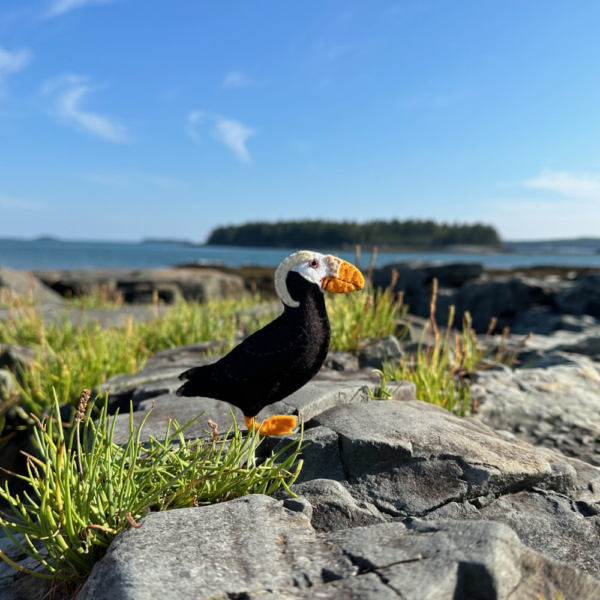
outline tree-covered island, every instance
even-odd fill
[[[270,247],[342,248],[356,245],[419,249],[454,246],[483,246],[497,249],[501,248],[501,239],[496,229],[492,226],[478,223],[472,224],[452,224],[438,223],[432,220],[395,220],[385,221],[379,220],[362,223],[347,221],[340,222],[317,220],[296,220],[298,221],[260,222],[250,222],[245,224],[223,226],[213,229],[208,238],[207,245]]]

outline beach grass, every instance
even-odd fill
[[[22,494],[12,494],[8,482],[0,490],[0,496],[10,507],[12,515],[0,514],[0,527],[15,546],[32,560],[28,566],[16,563],[0,551],[0,558],[24,574],[61,581],[82,583],[106,550],[112,539],[128,526],[139,527],[138,520],[148,512],[211,504],[234,499],[249,494],[271,494],[281,487],[288,491],[300,472],[302,461],[297,460],[302,444],[302,434],[278,454],[258,459],[257,451],[262,439],[257,430],[243,435],[235,424],[224,434],[219,434],[217,424],[207,421],[207,437],[191,440],[185,438],[186,429],[202,415],[180,426],[175,420],[169,421],[163,439],[143,436],[143,428],[151,410],[136,429],[130,412],[128,441],[118,445],[113,439],[117,415],[110,417],[104,403],[97,419],[92,418],[89,390],[84,389],[73,424],[63,424],[57,395],[47,417],[35,420],[34,434],[38,451],[37,456],[27,455],[27,474],[13,474],[27,484]]]

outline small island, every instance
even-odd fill
[[[377,220],[361,223],[351,221],[295,220],[293,221],[263,222],[257,221],[244,224],[223,226],[213,229],[207,240],[208,245],[286,248],[295,247],[334,248],[346,248],[358,245],[369,247],[377,245],[381,248],[427,250],[457,246],[476,246],[501,251],[502,243],[499,233],[493,226],[479,223],[469,224],[454,224],[438,223],[432,220]]]

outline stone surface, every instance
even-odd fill
[[[105,558],[95,567],[77,600],[137,600],[154,599],[159,589],[162,600],[189,598],[197,600],[220,597],[265,589],[305,588],[354,575],[357,569],[341,556],[334,556],[326,542],[318,538],[304,515],[286,509],[276,501],[264,496],[251,496],[231,502],[200,508],[183,509],[147,515],[140,529],[126,531],[114,541]]]
[[[303,513],[287,510],[280,502],[261,496],[250,496],[223,504],[151,514],[144,518],[141,529],[128,529],[115,540],[78,595],[77,600],[145,600],[159,596],[165,600],[186,598],[203,599],[253,598],[257,599],[316,598],[383,600],[398,598],[405,600],[530,600],[541,594],[550,599],[555,590],[579,600],[596,600],[600,594],[600,583],[571,567],[552,561],[525,547],[507,526],[499,523],[450,521],[390,523],[354,528],[327,534],[317,534]]]
[[[4,368],[12,372],[13,374],[18,375],[19,370],[26,370],[35,359],[35,350],[29,347],[14,345],[0,344],[0,369]]]
[[[221,431],[226,431],[232,424],[230,409],[232,409],[239,427],[245,430],[243,415],[241,411],[224,402],[209,398],[182,398],[171,393],[143,400],[136,405],[137,410],[133,416],[135,426],[139,425],[145,416],[145,411],[155,406],[146,423],[144,434],[161,438],[164,434],[169,418],[175,418],[181,424],[204,413],[201,418],[186,431],[186,437],[192,438],[204,435],[207,428],[205,423],[209,418],[218,424]],[[364,382],[351,383],[342,385],[329,382],[311,382],[284,400],[269,406],[259,413],[258,418],[262,420],[274,415],[296,414],[301,420],[308,421],[318,414],[334,406],[350,403],[364,402],[368,401],[368,389]],[[124,383],[124,387],[110,395],[114,398],[119,397],[119,403],[126,409],[124,398],[131,394],[133,398],[139,389],[148,390],[150,384],[159,389],[163,384],[163,379],[148,380],[140,374],[136,387],[127,387],[130,383]],[[116,418],[115,441],[121,443],[126,440],[129,433],[129,416],[127,409]],[[176,385],[174,377],[181,370],[170,367],[153,373],[158,377],[158,373]],[[124,382],[130,382],[130,378],[124,378]],[[116,385],[114,377],[112,385]]]
[[[338,433],[341,459],[352,496],[356,499],[371,502],[381,511],[394,516],[422,515],[457,499],[467,499],[492,493],[498,495],[541,485],[562,491],[575,488],[576,470],[560,456],[544,449],[536,449],[526,444],[510,441],[473,419],[461,419],[440,408],[421,402],[411,401],[407,402],[387,401],[336,407],[315,417],[312,422]]]
[[[45,304],[38,307],[38,311],[46,323],[68,321],[74,326],[78,326],[88,323],[98,323],[102,329],[113,327],[125,327],[130,320],[144,322],[155,320],[156,316],[164,314],[166,307],[132,306],[124,306],[120,308],[92,309],[83,310],[52,304]],[[0,308],[0,320],[13,318],[13,312],[7,308]]]
[[[347,352],[333,351],[330,350],[324,364],[324,368],[336,371],[357,370],[359,369],[359,359],[354,355]]]
[[[497,499],[492,498],[485,502],[477,501],[473,503],[453,503],[431,513],[425,518],[434,520],[441,519],[481,519],[505,523],[510,526],[527,546],[554,559],[568,563],[600,579],[600,558],[597,551],[600,546],[600,517],[590,512],[589,508],[564,495],[555,492],[537,489],[514,494],[509,494]]]
[[[244,282],[240,276],[225,273],[212,269],[198,269],[183,268],[177,269],[124,270],[114,269],[86,269],[67,271],[39,271],[35,274],[46,284],[63,295],[79,296],[96,293],[103,287],[110,293],[120,293],[126,302],[137,303],[151,303],[155,297],[170,305],[180,297],[190,300],[197,300],[203,302],[209,299],[218,299],[239,295],[244,291]]]
[[[32,300],[35,304],[49,304],[60,305],[63,301],[60,295],[45,285],[30,272],[17,271],[4,267],[0,267],[0,302],[7,300],[11,297],[15,298],[19,297]]]
[[[396,363],[402,358],[404,353],[400,344],[394,336],[387,336],[382,339],[362,349],[358,353],[359,366],[362,368],[370,367],[376,369],[382,369],[385,362]]]
[[[347,490],[339,482],[328,479],[318,479],[302,483],[293,486],[293,492],[306,499],[312,507],[312,512],[310,517],[312,526],[319,532],[331,532],[349,528],[365,526],[387,521],[385,516],[369,503],[363,502],[357,503]]]
[[[537,445],[558,449],[568,456],[574,456],[600,467],[600,364],[582,356],[568,355],[566,363],[564,353],[559,355],[562,363],[546,368],[520,369],[513,371],[486,371],[474,374],[471,393],[478,401],[476,417],[495,429],[511,431],[520,438]]]

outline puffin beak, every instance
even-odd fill
[[[334,293],[346,293],[362,289],[364,286],[364,278],[361,272],[351,264],[336,257],[331,256],[327,256],[327,260],[330,270],[331,275],[325,278],[322,283],[322,290]]]

